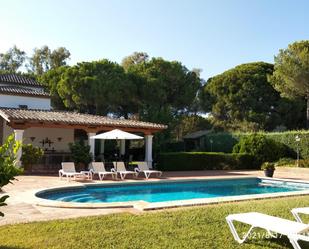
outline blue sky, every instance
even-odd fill
[[[223,71],[242,63],[257,61],[273,62],[273,58],[281,48],[286,48],[288,44],[297,40],[304,40],[309,39],[309,1],[303,0],[179,0],[49,0],[40,1],[33,0],[0,0],[0,52],[4,52],[15,44],[20,48],[31,54],[33,47],[40,47],[45,44],[54,49],[62,45],[71,51],[72,56],[69,64],[74,64],[79,61],[88,61],[106,58],[120,63],[122,58],[136,51],[145,51],[152,57],[162,57],[168,60],[179,60],[190,69],[200,67],[203,71],[202,76],[206,79]]]

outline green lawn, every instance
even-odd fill
[[[140,215],[122,214],[63,220],[4,226],[0,227],[0,248],[10,248],[14,249],[23,248],[139,248],[219,248],[241,248],[245,249],[250,248],[292,248],[286,238],[276,239],[252,239],[241,246],[234,241],[226,223],[225,218],[228,214],[232,213],[252,211],[257,211],[290,219],[294,219],[289,211],[294,207],[309,206],[309,197],[297,197],[242,202],[238,203],[219,204],[206,206],[146,213]],[[266,233],[257,230],[256,237]],[[303,244],[303,248],[309,248],[309,244]]]

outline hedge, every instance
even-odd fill
[[[183,141],[179,141],[177,142],[173,142],[162,144],[160,149],[162,150],[160,151],[169,152],[178,152],[183,151],[181,152],[185,151],[185,143]]]
[[[209,170],[248,169],[259,169],[259,165],[255,161],[253,156],[248,154],[217,153],[205,152],[175,152],[173,153],[163,153],[159,155],[157,167],[161,170],[166,171],[178,171],[201,170]]]
[[[291,151],[296,157],[297,146],[297,142],[295,140],[295,136],[298,135],[301,139],[299,146],[300,150],[300,157],[304,159],[309,159],[309,131],[289,131],[285,132],[260,132],[257,134],[263,134],[268,138],[281,143],[285,144]],[[212,147],[212,151],[216,152],[220,152],[231,153],[234,145],[239,141],[241,137],[251,135],[254,133],[229,133],[223,132],[221,133],[216,133],[208,134],[205,138],[205,146],[207,151],[211,151],[210,140],[213,140]]]

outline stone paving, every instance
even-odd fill
[[[0,225],[46,220],[71,218],[78,217],[87,216],[102,215],[127,212],[137,214],[142,212],[132,208],[87,209],[75,208],[59,208],[38,206],[29,202],[25,196],[35,190],[53,187],[68,186],[76,186],[81,185],[85,182],[81,182],[61,180],[56,176],[45,176],[26,175],[22,176],[18,176],[16,181],[3,187],[3,192],[0,192],[0,196],[6,194],[10,196],[7,200],[7,206],[0,207],[0,210],[5,213],[5,217],[0,218]],[[263,172],[259,171],[192,171],[188,172],[164,172],[162,179],[174,179],[219,178],[245,177],[252,176],[263,176]],[[276,171],[275,177],[280,178],[285,178],[303,180],[309,180],[309,170],[300,170],[281,169]],[[107,180],[102,181],[94,180],[93,183],[109,183],[113,181]],[[152,178],[148,181],[157,181],[161,179]],[[127,181],[143,181],[143,179],[137,180],[129,179]]]

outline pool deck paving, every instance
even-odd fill
[[[3,187],[3,192],[0,192],[0,196],[7,194],[7,195],[11,196],[6,200],[7,206],[0,207],[0,211],[6,214],[3,218],[0,218],[0,225],[30,222],[35,221],[72,218],[88,216],[103,215],[118,213],[129,213],[138,214],[144,212],[132,207],[120,208],[98,208],[94,209],[80,208],[69,208],[51,207],[39,206],[32,202],[30,196],[36,191],[42,189],[69,186],[82,186],[86,183],[98,183],[102,184],[116,182],[111,180],[105,180],[101,181],[97,180],[89,181],[66,181],[65,179],[61,180],[56,176],[28,175],[21,175],[23,176],[18,176],[16,181]],[[186,179],[208,179],[217,178],[250,177],[264,176],[262,171],[214,171],[197,171],[175,172],[164,172],[163,177],[159,179],[155,178],[150,178],[148,181],[173,180]],[[309,180],[309,170],[301,170],[295,171],[283,168],[275,171],[275,177],[278,178],[298,180]],[[140,182],[147,181],[141,178],[137,180],[133,179],[128,179],[119,182]]]

